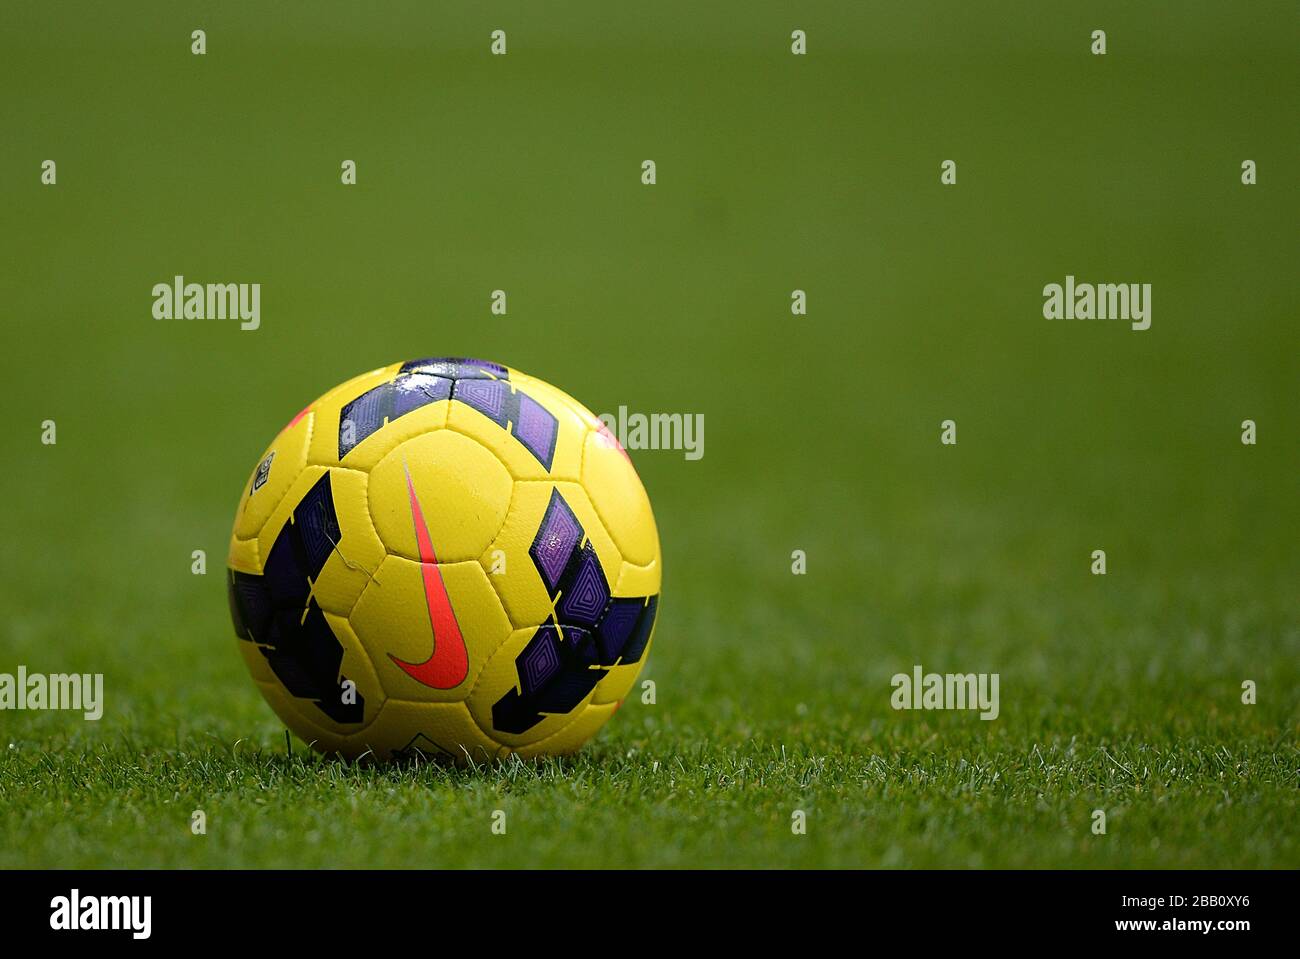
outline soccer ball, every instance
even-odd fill
[[[399,363],[363,374],[326,393],[292,419],[268,448],[249,478],[238,507],[229,552],[228,592],[239,650],[264,697],[286,726],[315,748],[350,758],[441,757],[459,760],[569,753],[577,749],[607,721],[633,686],[651,645],[661,579],[660,547],[650,503],[626,453],[599,419],[561,390],[507,367],[479,360],[438,358]]]

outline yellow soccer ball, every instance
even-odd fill
[[[399,363],[361,375],[325,394],[296,416],[273,441],[248,479],[236,514],[229,555],[228,590],[239,650],[264,697],[288,728],[316,749],[352,758],[417,756],[483,760],[516,753],[524,757],[574,752],[608,720],[637,679],[651,644],[661,582],[660,546],[649,499],[627,455],[598,418],[564,392],[512,369],[479,360],[438,358]]]

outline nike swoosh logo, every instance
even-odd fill
[[[438,690],[451,689],[463,682],[468,673],[468,655],[464,640],[437,564],[437,559],[409,470],[404,464],[409,497],[420,559],[424,590],[434,641],[433,650],[428,659],[420,663],[409,663],[389,654],[393,662],[419,683]]]

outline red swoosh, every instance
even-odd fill
[[[630,464],[631,461],[630,456],[626,450],[613,433],[608,428],[602,420],[597,428],[598,433],[607,445],[617,449]]]
[[[311,409],[311,405],[306,406],[286,425],[281,432],[287,431],[297,424]]]
[[[468,674],[468,656],[466,646],[437,564],[437,559],[409,471],[404,466],[420,559],[425,594],[434,640],[433,652],[424,662],[414,664],[403,661],[390,653],[390,658],[411,677],[422,684],[435,689],[450,689],[462,683]]]

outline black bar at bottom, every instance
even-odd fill
[[[663,872],[639,871],[580,872],[134,871],[14,871],[0,875],[0,917],[6,937],[99,940],[274,946],[365,945],[370,953],[414,936],[436,949],[570,944],[589,953],[593,943],[615,944],[641,936],[706,935],[734,946],[784,932],[802,935],[811,946],[840,931],[865,945],[903,936],[923,946],[1061,942],[1209,943],[1229,947],[1294,931],[1295,874],[1290,872],[1192,871],[1063,872]]]

